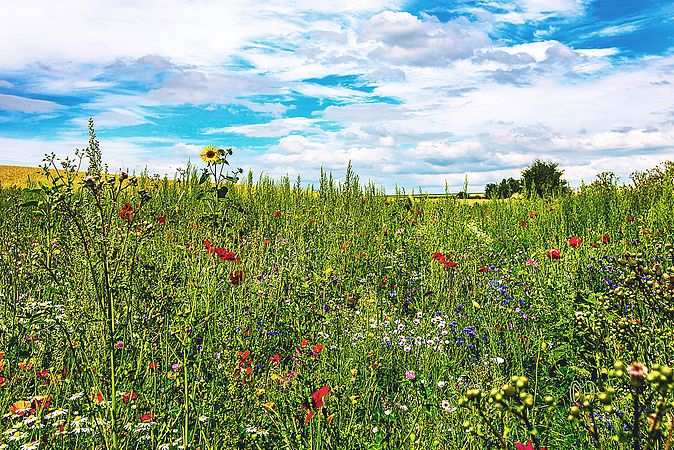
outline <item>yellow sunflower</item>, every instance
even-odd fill
[[[201,157],[202,161],[208,164],[215,164],[220,162],[222,155],[221,151],[214,146],[210,145],[204,148],[201,152]]]

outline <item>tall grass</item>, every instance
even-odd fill
[[[534,437],[547,448],[589,448],[592,436],[581,423],[566,420],[576,392],[601,388],[615,359],[672,365],[672,336],[660,333],[664,313],[642,311],[643,322],[631,326],[632,339],[601,331],[611,323],[593,299],[611,295],[625,270],[616,260],[627,252],[644,252],[643,257],[666,268],[673,262],[664,244],[671,244],[671,182],[652,188],[586,188],[567,196],[468,203],[452,198],[388,197],[373,185],[364,185],[350,172],[341,184],[322,173],[319,185],[309,191],[291,180],[248,177],[216,204],[207,185],[200,184],[197,172],[188,170],[177,182],[143,177],[116,196],[103,196],[98,223],[90,189],[3,189],[0,193],[0,352],[0,403],[4,448],[111,448],[416,448],[485,448],[503,444],[476,426],[481,416],[458,405],[468,389],[489,390],[507,383],[512,375],[526,375],[535,401],[529,417],[546,424]],[[533,437],[523,422],[505,414],[488,417],[509,447]],[[113,314],[101,314],[99,293],[104,264]],[[236,253],[236,260],[222,260],[205,248],[204,241]],[[598,434],[608,438],[620,425],[607,415]],[[578,317],[580,310],[594,315],[594,335]],[[118,215],[126,201],[135,210],[132,221]],[[152,197],[138,213],[141,191]],[[546,257],[552,247],[561,250],[559,260]],[[457,267],[447,267],[432,256],[437,253]],[[541,399],[552,396],[557,408],[549,409]],[[74,209],[71,217],[63,211],[64,197]],[[568,246],[571,236],[583,240],[579,248]],[[89,231],[78,232],[73,216]],[[94,253],[105,247],[106,262]]]

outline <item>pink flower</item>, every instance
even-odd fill
[[[124,344],[122,340],[118,340],[114,345],[114,349],[119,350],[123,348]]]
[[[405,375],[406,379],[410,380],[414,380],[416,379],[416,375],[414,371],[410,370],[407,370],[405,373]]]
[[[171,369],[175,372],[179,371],[181,368],[181,364],[179,363],[174,363],[173,365],[172,363]]]
[[[537,261],[531,259],[527,259],[526,264],[527,266],[531,266],[535,269],[538,269],[538,265]]]

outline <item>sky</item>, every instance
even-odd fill
[[[199,165],[199,151],[208,144],[233,149],[232,166],[277,178],[284,176],[314,184],[322,168],[342,179],[349,160],[359,177],[392,191],[396,186],[430,193],[461,190],[467,176],[470,192],[482,192],[484,184],[520,174],[535,158],[557,162],[572,186],[591,182],[599,172],[614,171],[625,184],[633,171],[650,168],[665,160],[674,160],[674,3],[670,0],[471,0],[444,1],[352,0],[264,0],[33,0],[29,2],[5,2],[0,9],[0,164],[38,166],[45,152],[67,157],[87,145],[87,119],[92,116],[108,168],[173,175],[190,160]]]

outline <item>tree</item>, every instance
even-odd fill
[[[485,186],[485,196],[488,198],[509,198],[513,194],[522,192],[522,185],[520,180],[515,179],[511,177],[507,179],[502,179],[499,184],[494,183],[490,183]]]
[[[563,193],[569,190],[568,182],[562,179],[563,170],[558,169],[558,163],[549,162],[536,159],[530,166],[522,171],[522,181],[528,194],[535,194],[539,196],[545,196]]]

